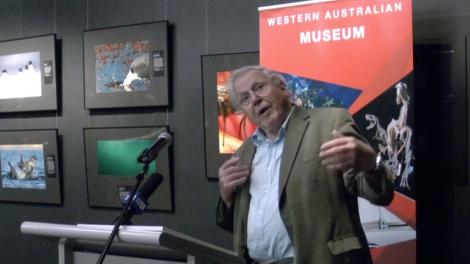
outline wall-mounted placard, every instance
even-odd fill
[[[56,42],[55,35],[48,35],[46,36],[36,37],[14,40],[0,42],[0,113],[41,111],[54,111],[58,109],[58,102],[56,78],[57,72],[56,70],[55,47]]]
[[[85,108],[92,109],[132,107],[168,106],[168,82],[169,70],[168,66],[167,21],[159,22],[101,29],[89,30],[84,32],[84,58],[85,90]]]
[[[38,203],[59,204],[62,202],[61,195],[58,142],[57,130],[24,130],[20,131],[0,131],[0,163],[1,173],[0,200],[8,201]]]
[[[119,128],[84,128],[84,134],[88,191],[88,200],[90,206],[102,207],[122,207],[121,201],[132,189],[136,181],[135,177],[144,166],[137,160],[142,151],[151,146],[162,132],[167,131],[168,127],[127,127]],[[150,163],[148,173],[144,181],[153,173],[158,172],[164,177],[164,180],[152,196],[148,199],[149,209],[168,210],[173,210],[172,203],[170,169],[169,148],[164,148],[160,152],[156,160]]]

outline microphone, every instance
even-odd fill
[[[158,155],[160,150],[166,146],[172,144],[172,135],[167,132],[164,132],[160,133],[156,141],[148,148],[142,151],[137,160],[141,163],[149,163],[155,159],[156,159]]]
[[[126,196],[123,202],[124,207],[120,215],[117,220],[114,224],[114,228],[110,234],[104,248],[99,257],[96,263],[98,264],[102,264],[108,252],[115,237],[119,230],[119,227],[123,224],[131,224],[130,220],[134,214],[141,214],[148,205],[147,200],[152,194],[156,190],[163,180],[163,176],[158,173],[154,173],[148,178],[141,188],[137,191],[135,190],[142,180],[138,180],[137,184],[132,192]],[[130,197],[134,197],[131,202]]]
[[[130,224],[130,220],[135,214],[140,215],[145,210],[148,205],[147,200],[159,186],[163,180],[163,176],[158,173],[153,173],[145,182],[140,189],[136,192],[129,208],[125,213],[122,223],[126,224]],[[128,193],[125,197],[122,202],[123,206],[125,206],[129,200],[131,193]]]

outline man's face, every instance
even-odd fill
[[[290,108],[289,93],[284,86],[277,86],[273,84],[271,80],[260,71],[256,70],[252,70],[243,74],[237,78],[234,87],[234,93],[241,105],[243,111],[250,119],[254,123],[264,131],[268,135],[273,132],[277,133],[279,129],[286,117]]]

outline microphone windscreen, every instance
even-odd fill
[[[163,180],[163,176],[161,174],[157,173],[153,173],[145,182],[140,189],[140,192],[145,201],[146,200],[153,194],[153,192],[156,190]]]
[[[159,134],[158,138],[164,138],[167,142],[168,145],[171,145],[173,140],[172,135],[167,132],[163,132]]]

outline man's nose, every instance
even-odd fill
[[[260,103],[261,101],[261,97],[255,93],[253,93],[252,96],[253,96],[251,100],[252,100],[253,105],[256,105]]]

